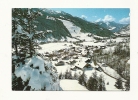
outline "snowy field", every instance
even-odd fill
[[[40,50],[38,50],[39,53],[50,52],[62,49],[69,48],[70,48],[69,45],[75,46],[76,47],[74,44],[70,43],[48,43],[46,44],[41,45],[39,46],[43,48]],[[65,46],[64,44],[65,44],[67,45]]]
[[[63,90],[70,91],[88,91],[85,87],[79,84],[77,80],[74,80],[67,79],[63,80],[60,80],[60,85]]]

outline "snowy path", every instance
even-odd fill
[[[77,80],[72,80],[66,79],[64,80],[60,80],[60,86],[63,90],[64,91],[70,90],[71,91],[82,91],[80,90],[84,91],[88,91],[85,87],[79,84]]]

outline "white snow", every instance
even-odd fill
[[[56,11],[57,13],[61,13],[61,11]]]
[[[31,86],[31,88],[37,90],[41,90],[41,82],[39,80],[39,71],[37,69],[33,69],[32,74],[31,72],[31,77],[29,81],[29,86]]]
[[[60,80],[60,85],[63,90],[72,91],[88,91],[85,87],[79,84],[77,80],[72,80],[67,79],[63,80]]]
[[[40,71],[44,72],[45,70],[44,65],[44,61],[41,57],[37,56],[34,56],[28,63],[28,65],[34,64],[33,65],[34,68],[39,67],[39,71]]]
[[[53,17],[47,16],[46,19],[55,20],[55,18]]]
[[[54,72],[53,71],[50,67],[52,67],[53,69],[53,67],[52,63],[48,61],[44,61],[41,57],[35,56],[30,59],[28,59],[28,62],[26,59],[26,64],[22,66],[20,63],[20,66],[15,68],[15,74],[17,77],[21,77],[22,80],[26,82],[28,79],[29,81],[28,87],[29,86],[31,86],[31,90],[39,90],[44,89],[45,86],[45,90],[55,90],[53,91],[57,90],[59,91],[61,89],[59,84],[58,75]],[[46,70],[45,70],[44,66],[44,62],[46,66],[50,68]],[[39,69],[34,69],[37,67],[39,67]],[[33,65],[31,69],[30,65]]]
[[[47,32],[52,32],[52,30],[47,30]]]
[[[80,33],[81,28],[80,28],[72,23],[72,22],[65,20],[58,19],[61,20],[66,27],[72,35],[75,34]]]
[[[49,52],[56,51],[61,49],[70,48],[69,45],[72,45],[76,47],[74,44],[68,43],[49,43],[45,44],[39,46],[42,47],[42,50],[37,51],[40,53]],[[63,45],[66,44],[67,44],[67,46]]]
[[[85,40],[90,41],[94,40],[93,37],[88,37],[87,35],[91,33],[83,33],[79,30],[81,30],[81,28],[77,26],[73,23],[69,21],[60,19],[58,20],[61,20],[66,27],[69,31],[71,33],[72,37],[75,37],[81,40]],[[70,41],[69,39],[68,41]]]
[[[102,43],[100,42],[96,43],[92,42],[84,42],[80,44],[82,44],[88,46],[88,45],[91,46],[105,46],[106,43]]]
[[[17,30],[16,28],[15,33],[19,32],[17,33],[23,33],[22,27],[19,25],[17,25]]]
[[[112,30],[116,28],[117,27],[112,27],[108,30]]]

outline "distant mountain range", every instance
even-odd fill
[[[101,22],[97,22],[95,23],[113,32],[118,32],[124,27],[128,25],[129,24],[122,24],[114,22],[115,21],[110,22],[106,22],[100,21]]]
[[[128,25],[124,27],[117,33],[121,34],[130,35],[130,25]]]

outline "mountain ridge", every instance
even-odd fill
[[[114,22],[115,21],[109,22],[100,21],[95,23],[97,24],[112,31],[113,32],[118,32],[124,27],[128,25],[129,24],[122,24]]]
[[[66,20],[71,22],[76,26],[77,26],[81,28],[81,32],[85,34],[86,33],[88,33],[104,37],[111,37],[109,36],[114,34],[109,30],[105,28],[101,27],[101,26],[94,23],[90,22],[78,17],[72,16],[72,15],[62,11],[61,12],[57,11],[55,11],[47,9],[43,9],[43,11],[41,8],[42,15],[43,13],[43,16],[38,18],[39,19],[35,19],[40,23],[37,23],[37,29],[38,31],[42,31],[51,30],[51,33],[47,34],[44,35],[48,38],[52,37],[57,39],[59,40],[63,38],[72,37],[69,31],[64,25],[62,21],[59,19]],[[35,8],[32,10],[40,10],[40,9]]]

